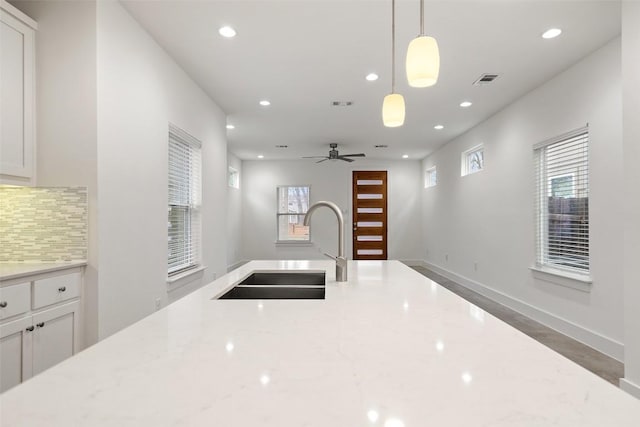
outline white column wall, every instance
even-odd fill
[[[623,356],[623,288],[622,261],[623,225],[621,219],[624,198],[620,189],[623,183],[620,39],[616,39],[448,144],[423,161],[423,169],[436,165],[438,169],[438,186],[423,190],[423,224],[427,263],[433,268],[494,299],[621,360]],[[534,189],[533,146],[537,143],[588,124],[590,133],[590,252],[593,286],[588,292],[534,279],[529,269],[535,262]],[[461,178],[461,153],[480,143],[485,147],[485,171]]]
[[[313,259],[322,258],[324,252],[336,255],[337,251],[337,221],[334,214],[328,209],[322,209],[314,213],[311,230],[313,245],[308,246],[290,245],[276,245],[276,187],[280,185],[311,185],[311,203],[323,200],[333,201],[342,209],[345,220],[345,252],[350,260],[352,256],[351,199],[352,170],[388,170],[388,259],[414,260],[422,251],[420,213],[420,191],[422,184],[419,161],[412,160],[396,161],[380,161],[360,159],[351,164],[339,161],[316,164],[313,160],[268,161],[243,161],[242,192],[242,230],[243,254],[246,259]]]
[[[640,3],[636,1],[624,1],[622,9],[622,65],[623,87],[623,127],[624,149],[624,182],[622,186],[624,198],[624,260],[625,332],[625,375],[620,386],[640,398],[640,279],[637,268],[640,255],[640,169],[637,162],[640,157],[640,123],[638,119],[640,111]]]

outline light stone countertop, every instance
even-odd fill
[[[47,273],[59,270],[76,267],[84,266],[88,263],[82,259],[78,261],[55,262],[39,263],[0,263],[0,281],[8,280],[38,274]]]
[[[166,426],[283,427],[320,426],[324,427],[525,426],[640,426],[640,401],[563,357],[397,261],[349,261],[349,283],[337,284],[332,261],[253,261],[0,396],[0,426]],[[255,270],[280,270],[285,269],[327,269],[326,300],[211,300]]]

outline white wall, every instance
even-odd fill
[[[227,186],[227,269],[233,269],[239,262],[243,261],[242,251],[241,247],[242,243],[242,200],[243,180],[242,161],[233,154],[229,152],[227,155],[227,165],[239,172],[240,180],[240,188],[235,188]]]
[[[226,158],[225,116],[218,107],[155,42],[116,1],[99,1],[97,9],[98,179],[100,190],[98,203],[100,214],[99,235],[99,288],[100,338],[104,338],[154,311],[156,298],[165,304],[170,300],[166,284],[167,224],[167,148],[168,122],[172,122],[203,142],[203,205],[202,209],[203,263],[208,267],[203,277],[189,287],[196,287],[226,272]]]
[[[353,164],[342,162],[325,162],[318,164],[310,160],[274,161],[243,161],[241,182],[242,190],[242,245],[244,259],[314,259],[323,257],[322,252],[337,255],[337,221],[334,214],[326,208],[314,213],[311,229],[313,245],[309,246],[276,245],[276,187],[280,185],[311,185],[310,195],[312,203],[322,200],[334,201],[342,209],[345,219],[345,253],[352,259],[351,206],[351,174],[353,170],[388,170],[388,259],[416,260],[416,255],[421,253],[420,192],[422,181],[419,161],[379,161],[360,159]]]
[[[623,124],[624,146],[624,226],[625,235],[624,244],[625,323],[625,376],[620,385],[640,398],[640,278],[637,267],[640,256],[640,189],[640,171],[637,160],[640,156],[640,123],[638,116],[640,109],[640,2],[624,1],[622,12],[622,65],[623,87]]]
[[[89,196],[89,255],[84,281],[84,343],[89,344],[97,342],[97,274],[98,264],[97,237],[97,151],[96,138],[97,130],[96,107],[96,30],[95,26],[96,6],[94,1],[75,2],[17,1],[11,3],[39,23],[36,38],[36,76],[37,98],[36,104],[37,136],[37,186],[87,186]]]
[[[622,359],[623,326],[622,249],[623,238],[622,209],[624,198],[619,190],[623,179],[622,168],[620,38],[613,41],[447,145],[423,161],[423,169],[437,164],[438,186],[423,190],[423,224],[427,263],[472,288],[617,358]],[[593,284],[590,293],[534,279],[528,268],[534,264],[534,195],[533,144],[581,127],[588,123],[590,132],[590,241]],[[485,171],[465,177],[460,176],[460,153],[480,143],[485,146]]]

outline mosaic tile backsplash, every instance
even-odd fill
[[[83,260],[87,259],[88,235],[87,187],[67,187],[53,188],[31,187],[14,187],[0,186],[0,262],[51,262]]]

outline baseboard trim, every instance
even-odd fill
[[[236,269],[249,262],[250,261],[245,260],[241,260],[227,267],[227,273],[232,271]]]
[[[558,316],[533,306],[521,300],[512,297],[466,277],[455,273],[424,260],[421,265],[459,284],[515,311],[531,318],[545,325],[601,352],[617,360],[622,362],[624,358],[624,348],[623,344]]]
[[[640,385],[638,385],[630,381],[625,378],[621,378],[620,381],[620,388],[635,397],[639,399],[640,399]]]

